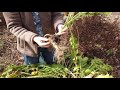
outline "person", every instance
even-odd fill
[[[64,25],[63,14],[60,12],[2,12],[5,19],[6,25],[7,25],[7,29],[9,29],[11,33],[17,37],[17,48],[22,54],[24,58],[24,63],[27,65],[32,64],[36,64],[41,62],[39,61],[45,61],[45,63],[50,64],[54,63],[54,52],[51,52],[47,49],[50,47],[50,43],[48,39],[43,36],[46,34],[53,34],[57,33],[57,34],[61,35],[65,33],[65,31],[62,31],[62,29]]]

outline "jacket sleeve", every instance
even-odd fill
[[[11,33],[17,37],[17,48],[20,52],[29,56],[36,56],[38,54],[37,49],[37,44],[33,42],[33,37],[37,35],[37,34],[34,33],[30,31],[23,27],[22,18],[21,20],[20,12],[3,12],[3,15],[5,19],[7,27],[7,29],[9,29]]]
[[[63,16],[62,12],[52,12],[52,18],[54,25],[55,30],[57,30],[57,26],[60,24],[64,24]]]
[[[5,19],[7,27],[7,29],[9,29],[11,33],[15,35],[16,37],[22,39],[20,40],[24,40],[28,43],[33,43],[33,37],[37,35],[37,34],[34,33],[28,30],[22,26],[22,21],[20,15],[20,13],[18,12],[3,12],[3,15]]]

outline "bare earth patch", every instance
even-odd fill
[[[0,29],[0,46],[1,44],[0,51],[0,65],[5,66],[5,67],[10,64],[14,64],[19,65],[23,64],[23,61],[21,55],[16,48],[16,37],[15,37],[7,30],[5,26],[1,26]]]

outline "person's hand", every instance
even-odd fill
[[[66,27],[64,28],[63,29],[64,25],[63,24],[59,24],[58,27],[58,32],[55,34],[60,35],[62,35],[67,33],[68,29]]]
[[[33,39],[33,41],[37,43],[39,46],[40,47],[45,48],[49,48],[51,44],[47,38],[38,36],[35,36]]]

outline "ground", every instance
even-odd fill
[[[0,65],[5,66],[10,65],[8,64],[12,64],[21,65],[23,62],[21,55],[17,50],[16,47],[16,37],[15,37],[7,30],[5,26],[1,26],[0,29]]]
[[[90,31],[86,31],[85,27],[84,26],[81,28],[84,28],[84,31],[80,34],[82,38],[80,40],[81,46],[79,47],[82,47],[84,52],[85,52],[85,55],[90,56],[92,57],[93,55],[100,58],[105,59],[107,60],[105,62],[113,66],[114,69],[112,73],[117,77],[120,77],[120,44],[119,37],[117,37],[115,40],[115,36],[118,36],[119,31],[120,31],[119,28],[114,29],[115,27],[110,24],[106,24],[110,26],[111,26],[111,28],[103,27],[105,28],[104,31],[101,27],[105,25],[105,24],[101,24],[101,26],[94,23],[95,24],[91,24],[92,28],[90,28]],[[17,51],[16,46],[16,37],[11,34],[6,28],[5,24],[0,24],[0,65],[4,66],[5,67],[10,64],[14,64],[19,65],[23,64],[23,60],[21,54]],[[120,13],[118,12],[116,13],[114,13],[114,17],[118,16]],[[86,24],[87,27],[89,27],[89,24]],[[106,29],[106,31],[107,34],[104,33]],[[98,38],[101,36],[103,38]],[[0,66],[0,70],[2,69]],[[97,28],[95,27],[96,25],[97,27]],[[113,23],[115,23],[114,21]]]

